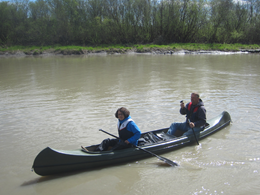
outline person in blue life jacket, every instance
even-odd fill
[[[132,145],[136,146],[141,135],[141,132],[139,128],[136,124],[131,118],[129,110],[124,107],[121,107],[116,111],[115,116],[118,120],[117,127],[120,140],[118,139],[110,139],[108,138],[102,141],[102,143],[94,150],[97,151],[103,151],[108,150],[109,147],[113,147],[110,149],[115,150],[117,150],[131,147]]]
[[[175,135],[176,131],[179,130],[185,133],[182,135],[184,135],[188,136],[191,141],[195,141],[194,135],[192,129],[193,128],[197,139],[198,139],[200,135],[200,131],[204,130],[206,122],[206,110],[203,102],[200,98],[199,94],[195,92],[191,94],[191,102],[187,103],[185,107],[183,102],[181,102],[180,107],[180,114],[185,115],[186,115],[186,121],[182,123],[172,123],[168,131],[167,130],[167,134],[171,135]],[[188,120],[188,118],[190,120],[190,124]]]

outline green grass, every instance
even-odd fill
[[[0,47],[0,52],[12,52],[21,51],[26,53],[31,52],[42,52],[50,50],[55,51],[85,51],[94,52],[101,51],[114,52],[118,52],[123,53],[130,50],[135,50],[138,52],[147,52],[158,49],[161,50],[172,50],[176,51],[181,50],[188,50],[192,51],[203,50],[209,50],[232,51],[238,51],[242,49],[260,49],[260,45],[254,44],[249,45],[236,43],[237,44],[215,44],[217,43],[211,44],[189,43],[173,43],[175,44],[161,45],[147,44],[123,45],[110,45],[88,46],[63,46],[59,45],[49,46],[18,46],[3,47],[5,48]]]

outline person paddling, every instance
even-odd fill
[[[191,94],[191,102],[187,103],[185,107],[183,100],[182,102],[181,100],[180,109],[180,114],[185,115],[186,113],[186,121],[182,123],[172,123],[168,131],[167,130],[167,134],[171,135],[175,135],[176,131],[179,130],[185,133],[182,135],[185,135],[189,137],[192,142],[195,139],[193,138],[198,139],[200,135],[200,131],[204,130],[206,122],[206,109],[205,109],[203,101],[200,99],[200,95],[195,92]],[[193,131],[194,129],[195,135],[197,137],[194,137]]]
[[[110,139],[108,138],[102,141],[102,143],[94,150],[97,151],[104,151],[108,149],[110,147],[112,147],[112,150],[117,150],[127,148],[132,146],[132,145],[136,146],[141,135],[141,132],[139,128],[136,124],[131,118],[129,110],[124,107],[121,107],[116,111],[115,116],[118,120],[117,126],[118,130],[119,138],[121,139]]]

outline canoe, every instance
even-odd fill
[[[111,150],[100,152],[93,151],[99,144],[85,147],[88,151],[81,150],[81,148],[73,150],[56,150],[49,147],[42,150],[36,157],[33,164],[32,169],[37,174],[42,176],[63,173],[71,171],[76,171],[89,169],[93,169],[99,167],[113,165],[120,163],[130,162],[144,158],[151,157],[151,155],[137,148],[133,147],[121,150]],[[168,128],[161,129],[142,133],[140,141],[139,146],[145,149],[158,155],[164,153],[186,146],[190,144],[190,140],[187,136],[181,135],[177,136],[173,136],[166,134]],[[225,127],[230,124],[231,118],[228,112],[224,111],[219,115],[207,121],[207,125],[205,129],[200,132],[200,140],[208,136]]]

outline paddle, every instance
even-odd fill
[[[192,129],[193,133],[197,143],[199,146],[199,143],[195,134],[195,132],[193,128]],[[183,100],[181,100],[180,103],[183,103]],[[190,123],[191,123],[189,118],[188,121]]]
[[[199,143],[196,136],[194,129],[192,128],[193,133],[197,143],[199,146]],[[188,121],[190,123],[191,123],[189,118]]]
[[[178,166],[178,164],[168,159],[157,155],[145,149],[138,146],[136,146],[132,144],[133,146],[143,151],[152,155],[156,157],[160,160],[163,161],[168,164],[172,166]],[[101,131],[109,135],[118,139],[120,139],[120,138],[103,130],[101,129],[98,130]]]

